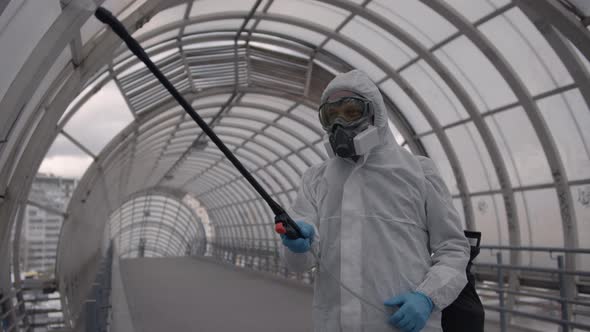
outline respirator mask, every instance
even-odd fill
[[[335,155],[342,158],[350,158],[356,161],[363,155],[367,153],[374,147],[379,144],[379,137],[377,128],[373,124],[374,112],[372,102],[363,97],[348,91],[341,91],[331,95],[319,108],[319,116],[321,125],[328,134],[328,138],[324,143],[326,149],[331,156]]]

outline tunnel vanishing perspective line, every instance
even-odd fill
[[[587,25],[590,9],[582,0],[479,0],[475,1],[439,0],[401,2],[380,0],[148,1],[106,1],[98,2],[113,12],[144,48],[164,74],[279,205],[289,208],[304,170],[326,158],[316,111],[322,89],[336,74],[359,67],[377,83],[389,109],[390,125],[399,143],[415,154],[427,155],[435,161],[462,216],[465,228],[482,231],[484,250],[478,259],[477,276],[487,282],[498,282],[498,260],[520,270],[506,269],[507,310],[522,311],[517,303],[535,288],[554,293],[564,284],[569,301],[583,300],[588,292],[588,276],[545,274],[534,269],[554,269],[559,265],[551,251],[563,256],[563,270],[590,272],[590,260],[585,252],[590,234],[590,211],[584,201],[590,186],[590,109],[590,32]],[[95,20],[85,0],[6,2],[0,8],[0,222],[0,294],[15,298],[27,285],[19,265],[28,235],[27,199],[36,173],[53,165],[79,167],[81,177],[64,212],[54,273],[63,308],[64,326],[82,324],[84,305],[111,237],[118,241],[121,256],[210,255],[236,264],[310,282],[313,274],[290,274],[276,258],[278,241],[272,229],[273,213],[199,128],[187,117],[144,66],[137,61],[112,32]],[[573,314],[574,305],[569,303],[557,314],[568,321],[584,324],[585,316]],[[196,199],[209,216],[205,223],[187,203],[186,194]],[[11,317],[7,324],[23,324],[18,305],[0,309]],[[491,300],[489,307],[497,306],[498,295],[482,283]],[[516,313],[512,328],[524,324]]]

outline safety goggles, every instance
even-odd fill
[[[344,125],[353,125],[363,119],[370,118],[372,115],[372,110],[370,106],[370,101],[362,97],[350,96],[346,96],[333,101],[328,101],[319,106],[319,114],[320,122],[324,129],[330,129],[334,124],[338,123]]]

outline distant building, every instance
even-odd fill
[[[55,265],[57,250],[57,246],[63,219],[61,215],[50,212],[45,209],[31,205],[27,205],[24,217],[24,222],[22,231],[21,250],[21,270],[26,271],[48,272],[52,273]],[[33,183],[29,196],[29,200],[46,207],[52,208],[59,211],[65,211],[74,189],[77,183],[76,179],[63,178],[44,174],[38,174]]]

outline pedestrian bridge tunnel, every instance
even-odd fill
[[[366,0],[124,0],[77,0],[13,1],[0,2],[0,293],[0,326],[13,331],[34,323],[40,309],[29,299],[41,289],[53,288],[60,308],[56,325],[77,329],[88,322],[88,299],[95,295],[97,282],[116,264],[124,286],[129,275],[141,278],[141,269],[175,268],[190,256],[205,266],[217,261],[263,272],[261,288],[290,278],[309,285],[314,272],[299,274],[288,271],[278,258],[279,239],[274,232],[272,211],[220,151],[113,32],[93,17],[95,3],[110,9],[141,44],[159,68],[277,202],[287,209],[295,199],[302,173],[327,158],[317,111],[323,89],[336,74],[361,68],[378,85],[387,106],[390,127],[398,143],[407,150],[433,159],[452,195],[465,229],[482,232],[482,248],[474,270],[490,324],[543,329],[558,326],[590,330],[590,246],[590,30],[590,7],[585,0],[428,0],[406,1]],[[59,221],[51,258],[35,272],[45,272],[36,280],[25,258],[47,244],[38,231],[44,221],[32,211],[39,211]],[[76,178],[59,200],[38,184],[41,172]],[[276,292],[308,292],[295,287]],[[232,269],[220,273],[251,273]],[[140,283],[132,292],[142,294]],[[187,273],[199,273],[187,266]]]

